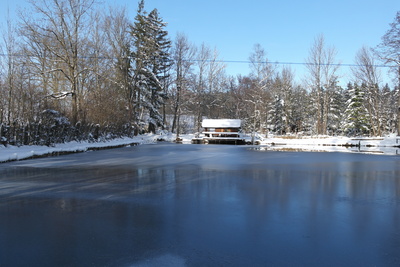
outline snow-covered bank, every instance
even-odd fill
[[[355,146],[368,147],[400,147],[400,137],[392,136],[386,137],[362,137],[358,138],[340,137],[314,137],[292,138],[282,138],[278,137],[266,138],[261,141],[261,144],[278,145],[284,145],[291,146],[295,145],[318,146],[349,146],[357,147]]]
[[[277,137],[265,138],[258,140],[260,149],[275,150],[306,151],[355,152],[376,153],[383,154],[396,155],[400,154],[400,137],[392,136],[387,137],[365,138],[331,137],[318,137],[288,138]],[[27,159],[35,157],[60,154],[66,153],[83,152],[90,150],[104,149],[137,144],[146,144],[161,141],[172,142],[176,140],[176,134],[161,134],[159,135],[144,135],[131,138],[125,138],[115,139],[111,141],[94,143],[86,142],[73,142],[58,144],[52,147],[42,146],[23,146],[19,147],[13,146],[9,146],[5,147],[0,145],[0,162],[4,162]],[[189,144],[195,135],[179,135],[183,143]]]
[[[27,159],[36,157],[56,155],[66,153],[84,152],[90,150],[106,149],[131,145],[136,145],[154,143],[158,141],[163,141],[172,142],[176,140],[176,134],[171,134],[161,133],[157,135],[150,134],[137,136],[132,138],[120,138],[102,142],[71,142],[59,144],[50,147],[46,146],[20,146],[20,147],[8,145],[7,147],[0,145],[0,163],[19,160]],[[182,135],[180,137],[183,143],[190,143],[194,135]]]
[[[66,153],[83,152],[90,150],[94,150],[111,148],[130,145],[139,144],[143,144],[152,143],[156,142],[158,135],[143,135],[138,137],[130,138],[123,138],[115,139],[110,141],[102,142],[97,142],[93,143],[89,142],[72,142],[60,144],[57,144],[51,147],[43,146],[20,146],[22,147],[10,146],[5,147],[0,144],[0,162],[4,162],[27,159],[36,157]]]
[[[395,155],[400,155],[400,137],[393,135],[394,136],[380,137],[365,137],[355,138],[343,137],[331,137],[327,136],[323,137],[313,137],[291,138],[272,137],[261,140],[261,146],[267,146],[269,150],[303,151],[336,152],[356,152],[376,154]]]

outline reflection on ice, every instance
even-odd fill
[[[154,267],[158,266],[169,267],[183,267],[188,266],[185,264],[185,260],[177,256],[169,254],[165,254],[157,257],[147,259],[140,262],[129,265],[129,267]]]
[[[8,163],[0,167],[0,266],[32,265],[39,266],[274,266],[322,266],[328,263],[332,266],[398,266],[400,262],[400,165],[398,156],[381,156],[347,153],[260,152],[245,146],[167,145],[145,146],[65,156],[55,159],[45,159]]]

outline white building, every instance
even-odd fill
[[[203,135],[204,135],[203,140],[204,142],[225,143],[238,143],[245,142],[241,132],[241,127],[242,121],[238,119],[205,119],[202,121]]]

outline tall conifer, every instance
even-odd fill
[[[147,114],[148,130],[154,134],[157,128],[163,125],[163,118],[160,113],[160,109],[166,98],[166,90],[168,73],[171,63],[169,52],[171,43],[167,37],[168,33],[164,29],[166,25],[159,16],[158,12],[155,8],[149,15],[144,11],[144,1],[142,0],[139,4],[138,12],[131,32],[133,39],[133,46],[132,57],[135,63],[134,64],[133,72],[136,104],[136,113],[139,121],[143,121],[146,110]]]

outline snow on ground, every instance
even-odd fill
[[[20,160],[29,158],[62,153],[84,152],[90,150],[105,148],[109,148],[122,146],[126,146],[134,144],[139,144],[154,143],[157,136],[153,135],[145,135],[132,138],[123,138],[115,139],[111,141],[91,143],[89,142],[72,142],[60,144],[55,145],[50,147],[46,146],[23,146],[19,147],[15,146],[9,146],[5,147],[0,144],[0,162],[5,162],[9,161]]]
[[[397,155],[400,154],[400,136],[391,135],[386,137],[364,138],[332,137],[325,136],[293,138],[295,137],[276,137],[272,136],[267,138],[257,138],[260,149],[271,150],[310,151],[325,151],[332,152],[336,151],[345,152],[358,152]],[[171,134],[162,133],[158,135],[144,135],[131,138],[125,138],[115,139],[111,141],[91,143],[89,142],[72,142],[61,144],[57,144],[51,147],[43,146],[23,146],[19,147],[13,146],[9,146],[5,147],[0,144],[0,162],[5,162],[61,153],[81,152],[103,148],[108,148],[138,144],[144,144],[153,143],[161,140],[163,141],[172,142],[176,140],[176,134]],[[189,144],[195,135],[180,135],[183,144]],[[246,137],[250,141],[251,137]]]
[[[383,137],[336,137],[324,136],[293,138],[288,137],[284,138],[280,137],[273,137],[260,140],[260,146],[267,145],[269,150],[281,150],[304,151],[315,151],[338,152],[358,152],[375,154],[396,155],[400,155],[400,137],[393,135],[389,136]]]
[[[276,137],[266,138],[261,141],[261,144],[266,144],[279,145],[279,144],[291,146],[294,145],[319,146],[366,146],[387,147],[400,146],[400,137],[391,136],[389,137],[362,137],[358,138],[356,137],[352,138],[346,137],[337,137],[321,136],[319,137],[313,137],[291,138],[284,138]]]

